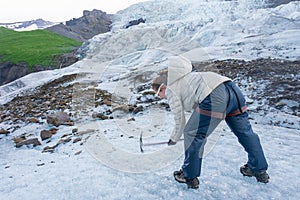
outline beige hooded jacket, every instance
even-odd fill
[[[175,127],[170,137],[171,141],[177,142],[182,135],[186,123],[184,111],[189,111],[193,110],[193,106],[200,103],[206,97],[218,86],[222,83],[231,79],[220,75],[213,72],[192,72],[192,66],[191,61],[186,58],[179,56],[173,56],[168,58],[169,62],[168,73],[168,78],[166,94],[171,110],[174,116],[175,123]]]

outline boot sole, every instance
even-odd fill
[[[241,169],[240,171],[243,175],[244,176],[251,177],[255,177],[257,181],[257,182],[261,182],[266,184],[267,183],[269,182],[269,175],[267,180],[262,180],[257,177],[253,174],[249,175],[251,174],[245,174]]]
[[[195,186],[186,185],[188,186],[188,189],[198,189],[199,187],[199,185]]]
[[[180,183],[184,183],[187,184],[188,190],[189,189],[198,189],[199,187],[199,185],[195,186],[192,186],[188,184],[187,183],[186,180],[182,181],[182,180],[176,178],[176,176],[174,176],[175,180]]]

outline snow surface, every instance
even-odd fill
[[[158,106],[134,115],[135,121],[130,121],[131,116],[116,113],[114,120],[99,121],[83,116],[75,126],[81,131],[94,129],[83,144],[70,142],[59,146],[54,153],[41,153],[42,147],[23,147],[15,149],[12,137],[27,133],[38,136],[41,130],[50,128],[47,123],[35,124],[25,124],[7,136],[0,136],[0,199],[10,200],[23,199],[202,199],[299,199],[300,170],[299,166],[300,156],[299,146],[300,138],[300,128],[296,129],[267,125],[263,122],[279,116],[269,115],[255,118],[251,121],[255,132],[259,134],[269,165],[270,183],[266,184],[257,183],[254,178],[242,177],[238,167],[247,161],[246,154],[226,125],[222,123],[210,138],[206,148],[199,190],[190,190],[184,185],[174,181],[172,172],[179,169],[183,160],[182,141],[171,147],[164,145],[144,146],[145,153],[140,152],[140,134],[143,133],[143,143],[167,141],[173,126],[173,115]],[[166,67],[166,58],[171,55],[183,54],[195,61],[238,59],[250,60],[260,58],[275,58],[293,60],[299,60],[300,50],[300,2],[298,1],[272,8],[266,8],[257,0],[226,1],[172,0],[158,1],[154,0],[137,4],[117,13],[111,32],[98,35],[91,39],[83,50],[86,55],[84,59],[67,68],[30,74],[9,84],[0,87],[0,103],[9,102],[14,96],[32,91],[38,86],[67,74],[78,73],[90,73],[90,75],[76,80],[83,83],[93,81],[97,83],[97,88],[104,89],[124,97],[130,102],[136,99],[133,89],[142,83],[131,78],[137,75],[144,75],[145,80],[151,80],[158,71]],[[128,21],[140,18],[146,18],[146,23],[124,29]],[[60,126],[54,140],[71,131],[74,127]],[[7,129],[12,125],[2,122],[0,128]],[[285,115],[283,117],[300,122],[299,118]]]
[[[3,27],[20,32],[25,31],[30,31],[40,29],[45,29],[51,26],[53,26],[58,23],[50,22],[46,22],[45,20],[43,25],[40,18],[36,20],[22,22],[8,23],[0,23],[0,26]]]

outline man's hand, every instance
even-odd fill
[[[177,143],[175,142],[174,142],[170,139],[169,139],[168,143],[169,147],[171,145],[175,145]]]

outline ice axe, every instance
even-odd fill
[[[140,135],[140,149],[142,153],[144,152],[143,147],[144,146],[150,146],[159,145],[168,144],[168,141],[157,142],[149,143],[144,144],[142,138],[142,132]],[[182,140],[184,139],[179,139]]]

